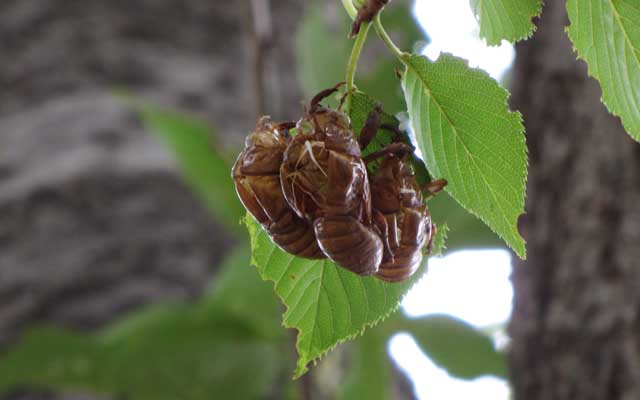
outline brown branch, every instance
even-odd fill
[[[253,25],[252,35],[253,61],[254,89],[255,104],[257,113],[261,115],[265,114],[266,110],[266,100],[265,65],[269,50],[272,44],[273,33],[270,6],[270,0],[251,0],[252,27]]]
[[[371,22],[375,15],[379,13],[390,0],[368,0],[358,11],[358,13],[353,23],[351,32],[350,33],[350,37],[355,37],[358,33],[360,29],[361,24],[365,22]]]

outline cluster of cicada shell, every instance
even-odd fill
[[[436,231],[422,196],[423,189],[435,194],[446,183],[440,179],[422,188],[416,182],[412,168],[405,159],[414,149],[399,141],[363,158],[361,153],[380,128],[380,106],[376,107],[368,117],[360,135],[356,139],[347,114],[320,105],[321,100],[336,91],[338,87],[324,90],[315,97],[298,122],[273,123],[268,116],[260,118],[255,131],[247,137],[244,151],[239,155],[232,172],[237,192],[243,204],[261,225],[275,243],[285,251],[300,257],[312,259],[329,258],[337,264],[359,275],[373,275],[382,280],[394,282],[405,280],[420,267],[424,247],[428,249]],[[379,160],[379,168],[370,176],[366,165],[375,160]],[[289,131],[295,128],[297,134],[293,137]]]

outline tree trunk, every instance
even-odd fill
[[[618,118],[611,116],[600,102],[601,92],[597,82],[588,76],[586,65],[578,60],[563,29],[568,23],[564,1],[549,1],[545,7],[534,38],[518,45],[513,77],[512,105],[524,114],[530,160],[526,215],[521,221],[521,230],[528,243],[527,261],[517,261],[513,273],[515,301],[510,331],[513,340],[510,354],[511,376],[516,399],[539,400],[640,399],[640,193],[640,146],[625,133]]]
[[[113,89],[122,88],[153,103],[201,114],[217,128],[221,138],[238,145],[255,124],[257,103],[254,77],[258,66],[263,65],[264,96],[270,100],[265,109],[277,119],[286,119],[299,112],[301,96],[294,72],[293,39],[303,4],[294,0],[271,1],[273,17],[271,46],[260,61],[255,58],[250,0],[234,2],[203,0],[1,0],[0,5],[0,191],[0,354],[32,324],[52,323],[86,329],[100,327],[137,308],[152,302],[190,300],[200,295],[233,239],[210,216],[183,182],[172,157],[157,139],[142,129],[133,112],[114,97]],[[7,398],[34,399],[58,397],[26,391]],[[86,398],[62,395],[58,398]]]

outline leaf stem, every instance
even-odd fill
[[[377,13],[374,18],[373,21],[375,29],[378,35],[383,41],[389,50],[394,53],[394,54],[400,61],[404,61],[404,57],[408,54],[404,52],[397,47],[392,40],[384,28],[381,21],[380,17],[380,13]]]
[[[354,5],[353,6],[352,0],[342,0],[342,3],[345,9],[345,10],[351,18],[351,19],[355,19],[357,15],[358,12]]]
[[[363,23],[359,32],[355,39],[353,47],[348,61],[346,73],[346,79],[345,77],[347,94],[345,111],[350,112],[351,94],[354,87],[355,75],[358,61],[370,27],[370,23]]]

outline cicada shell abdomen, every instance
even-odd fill
[[[285,196],[292,209],[301,217],[313,222],[317,239],[321,248],[328,258],[345,268],[359,275],[371,275],[377,271],[383,254],[382,240],[372,228],[370,192],[366,167],[360,156],[360,150],[351,130],[348,117],[341,112],[311,105],[309,113],[301,120],[298,126],[309,125],[311,133],[296,136],[286,151],[281,169],[281,180]]]
[[[246,140],[245,149],[239,156],[233,168],[232,174],[238,195],[244,206],[257,220],[276,244],[289,253],[305,258],[320,259],[325,257],[318,245],[312,225],[307,221],[297,216],[288,205],[282,192],[279,171],[285,149],[290,141],[290,136],[279,133],[278,126],[273,124],[268,117],[262,117],[258,122],[256,129]]]
[[[321,248],[328,257],[339,265],[359,275],[371,275],[377,272],[383,257],[383,247],[380,237],[371,229],[352,217],[348,216],[328,216],[319,218],[314,223],[315,233]]]
[[[328,166],[328,184],[329,190],[324,210],[324,217],[317,219],[314,223],[315,232],[321,248],[331,260],[359,275],[369,275],[377,273],[383,254],[383,244],[379,235],[372,229],[370,191],[366,168],[361,158],[335,152],[330,152]]]
[[[400,158],[394,155],[387,155],[383,160],[372,181],[372,204],[374,209],[384,215],[389,246],[389,254],[385,254],[376,276],[384,281],[397,282],[405,280],[412,276],[421,265],[423,248],[430,242],[434,231],[427,207],[424,203],[420,188],[415,179],[412,168]]]

